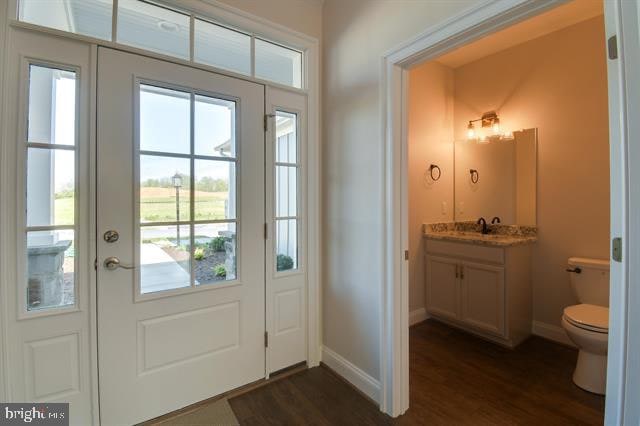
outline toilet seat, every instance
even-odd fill
[[[567,307],[564,310],[564,318],[571,324],[582,329],[598,333],[608,334],[608,326],[609,308],[600,306],[587,304],[580,304]]]

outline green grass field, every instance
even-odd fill
[[[176,220],[176,207],[175,190],[171,188],[143,188],[141,190],[141,204],[140,209],[142,222],[167,222]],[[195,191],[195,220],[212,220],[225,219],[225,203],[227,196],[227,192],[211,192]],[[57,198],[55,202],[55,210],[56,224],[73,224],[74,205],[73,198]],[[181,194],[180,207],[180,220],[189,220],[190,207],[188,197],[188,192],[184,191]]]

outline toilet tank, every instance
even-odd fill
[[[569,269],[574,269],[579,268],[581,273],[570,273],[570,278],[572,287],[580,303],[609,307],[609,269],[610,265],[609,260],[594,259],[573,257],[568,260]]]

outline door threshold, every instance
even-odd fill
[[[197,410],[207,405],[215,402],[224,398],[229,399],[236,397],[301,372],[308,368],[306,362],[302,362],[270,374],[269,379],[264,378],[212,397],[173,411],[138,424],[138,426],[153,426],[166,423],[175,418]]]

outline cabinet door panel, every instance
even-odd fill
[[[480,330],[505,337],[505,297],[504,268],[474,263],[463,262],[462,266],[463,270],[461,282],[461,319],[466,323]]]
[[[427,311],[434,315],[452,319],[458,318],[458,281],[456,271],[458,263],[455,259],[444,258],[432,256],[426,256],[426,295]]]

